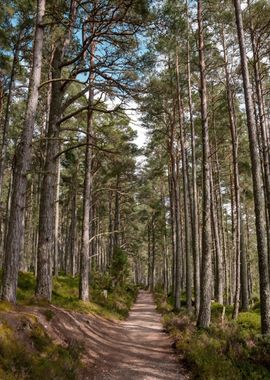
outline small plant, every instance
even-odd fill
[[[54,316],[54,312],[50,309],[45,309],[43,312],[44,316],[45,316],[47,321],[51,321],[52,320]]]

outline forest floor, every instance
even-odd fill
[[[71,297],[70,302],[63,296],[73,282],[69,279],[59,278],[57,282],[61,286],[54,301],[59,303],[41,305],[28,302],[27,297],[32,280],[30,276],[22,275],[20,279],[21,288],[26,287],[20,297],[25,302],[14,306],[5,303],[1,303],[0,314],[0,380],[14,380],[19,378],[26,380],[49,380],[53,379],[80,380],[184,380],[191,378],[180,361],[180,356],[175,353],[173,347],[173,340],[165,331],[161,322],[161,317],[157,310],[151,293],[140,290],[126,320],[120,320],[121,314],[113,310],[122,310],[123,305],[119,300],[114,304],[112,300],[102,301],[108,304],[110,309],[106,310],[106,306],[99,307],[91,303],[85,309]],[[126,314],[125,307],[121,313]]]
[[[172,342],[164,331],[151,294],[147,292],[141,291],[138,296],[136,303],[134,304],[126,321],[118,322],[109,321],[95,315],[86,315],[61,309],[53,306],[54,316],[49,323],[44,319],[40,321],[46,328],[55,341],[63,345],[75,341],[83,345],[83,356],[84,368],[78,376],[79,379],[104,380],[109,379],[158,380],[189,379],[188,374],[181,366],[177,357],[174,353],[172,347]]]

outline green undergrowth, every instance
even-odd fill
[[[212,319],[211,326],[206,330],[197,330],[194,316],[188,314],[184,308],[178,313],[174,313],[171,301],[166,299],[161,293],[156,293],[155,297],[157,308],[163,315],[163,322],[166,329],[174,339],[176,348],[183,358],[187,366],[191,370],[194,379],[209,380],[239,380],[237,379],[263,380],[270,379],[270,337],[262,337],[260,333],[260,314],[256,308],[248,312],[241,312],[237,321],[231,319],[232,307],[226,307],[225,312],[225,318],[222,318],[223,306],[216,303],[212,303]]]
[[[54,344],[42,325],[40,325],[34,316],[21,315],[17,315],[11,327],[9,322],[0,315],[0,380],[11,380],[20,379],[35,380],[60,379],[72,380],[77,378],[77,371],[81,368],[80,357],[83,351],[83,347],[79,346],[78,343],[71,343],[66,347]]]
[[[83,349],[78,342],[70,342],[64,347],[54,343],[47,333],[46,328],[39,324],[37,318],[31,314],[31,307],[21,309],[6,302],[0,302],[0,380],[7,380],[23,379],[36,380],[50,379],[61,380],[77,379],[81,364],[81,357]],[[102,277],[95,273],[94,284],[90,289],[90,296],[91,302],[81,302],[78,297],[79,278],[61,275],[53,279],[53,291],[51,304],[69,310],[85,313],[95,313],[109,319],[123,319],[127,317],[129,310],[136,298],[138,289],[132,285],[124,284],[112,286],[112,281],[108,275]],[[38,305],[47,322],[53,320],[55,312],[49,303],[34,299],[34,295],[36,279],[32,273],[20,273],[18,282],[17,301],[18,305],[29,306]]]
[[[123,284],[112,287],[112,281],[109,275],[104,275],[94,274],[93,285],[90,289],[90,302],[83,302],[79,300],[79,278],[65,275],[61,275],[53,279],[52,304],[70,310],[77,311],[83,313],[95,313],[109,319],[123,319],[127,317],[131,306],[136,298],[138,289],[133,284]],[[34,298],[35,284],[36,283],[35,276],[31,273],[20,273],[18,283],[17,300],[19,304],[28,305],[37,304],[44,307],[49,306],[47,302],[38,301]],[[8,304],[0,305],[0,309],[13,307]],[[103,290],[107,290],[107,295],[106,297]]]

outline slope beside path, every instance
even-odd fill
[[[147,292],[141,291],[126,321],[118,323],[105,320],[95,315],[84,315],[55,308],[55,317],[47,327],[49,334],[61,343],[76,341],[82,342],[85,349],[84,361],[85,369],[78,379],[84,380],[185,380],[189,378],[187,373],[181,366],[177,357],[174,353],[172,347],[172,342],[164,331],[151,294]]]

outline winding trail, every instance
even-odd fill
[[[34,310],[42,323],[54,340],[63,345],[83,344],[83,368],[78,368],[76,380],[186,380],[190,378],[187,372],[181,365],[172,348],[172,341],[163,329],[160,316],[156,310],[152,295],[148,292],[140,291],[137,300],[130,312],[128,319],[123,322],[116,322],[107,320],[94,314],[87,315],[62,309],[55,306],[51,306],[54,316],[49,323],[38,307]]]
[[[88,379],[103,380],[115,379],[124,380],[152,380],[156,379],[163,380],[180,380],[188,378],[173,352],[171,340],[163,330],[159,315],[155,309],[154,301],[150,293],[141,291],[138,296],[137,300],[132,309],[128,318],[125,322],[121,323],[114,339],[115,346],[104,347],[104,351],[98,359],[94,366],[92,376]]]

